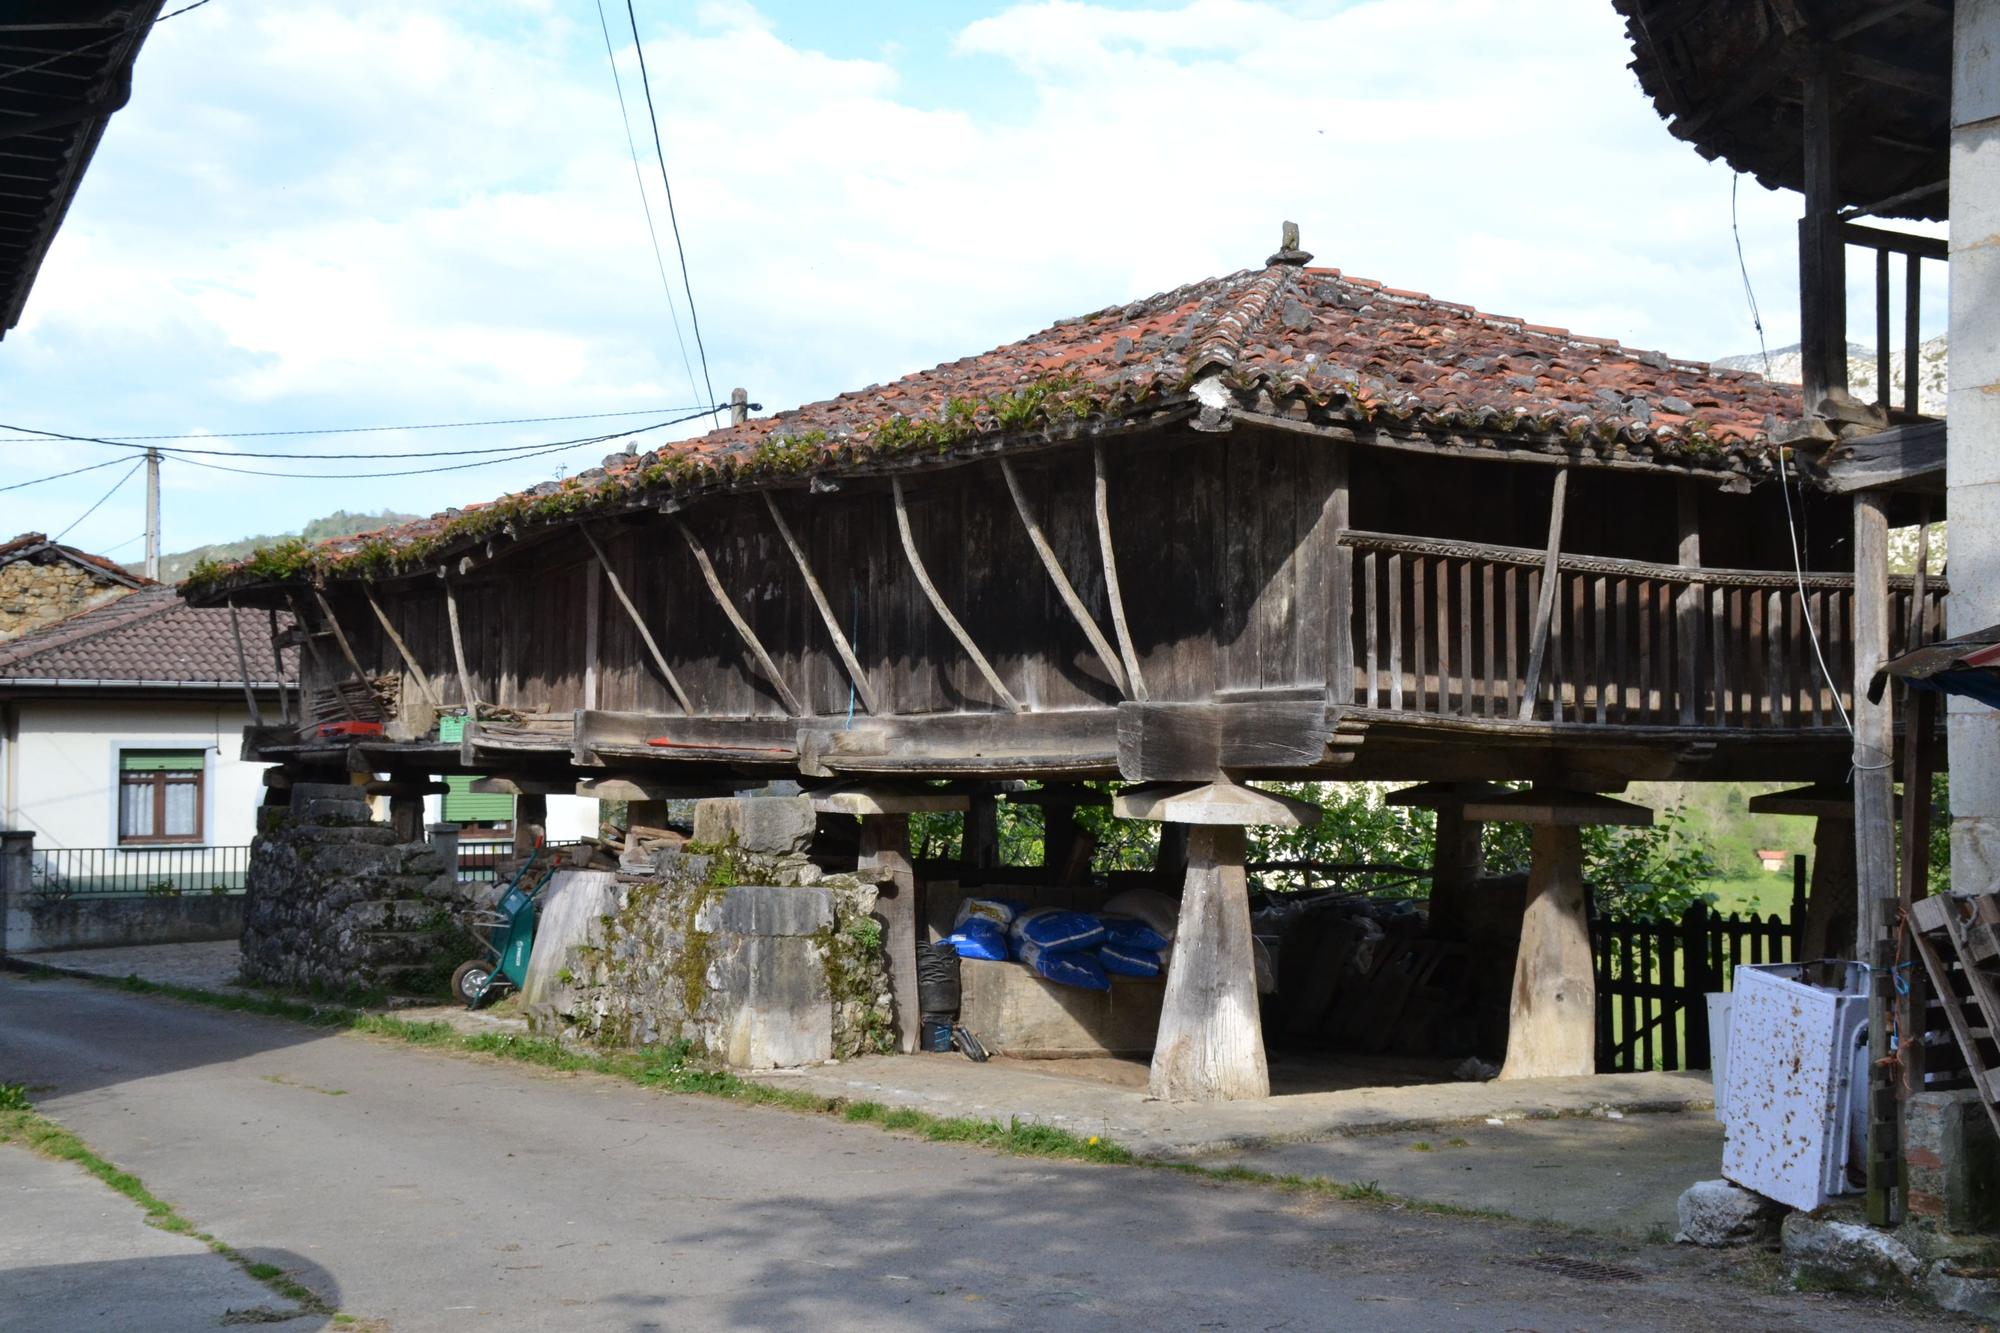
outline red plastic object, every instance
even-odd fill
[[[317,733],[322,739],[345,738],[379,737],[384,734],[384,724],[379,722],[359,721],[326,722],[319,725]]]

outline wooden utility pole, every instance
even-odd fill
[[[1897,1210],[1891,1192],[1898,1173],[1898,1100],[1890,1069],[1889,1026],[1893,1000],[1894,946],[1890,926],[1897,894],[1893,816],[1892,697],[1885,691],[1879,703],[1869,701],[1870,678],[1889,653],[1889,618],[1887,576],[1887,498],[1878,492],[1860,492],[1854,502],[1855,603],[1853,753],[1857,904],[1857,958],[1869,965],[1870,1080],[1866,1172],[1868,1217],[1875,1226],[1892,1225]]]

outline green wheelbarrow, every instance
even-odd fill
[[[538,847],[516,874],[492,909],[472,912],[470,925],[484,937],[489,958],[462,962],[454,972],[450,989],[471,1010],[509,990],[524,986],[535,935],[539,896],[555,873],[553,863],[539,865],[542,849]]]

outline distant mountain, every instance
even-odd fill
[[[178,582],[199,560],[229,561],[246,556],[256,549],[290,537],[300,537],[313,542],[365,532],[410,521],[419,516],[385,510],[378,513],[349,513],[343,510],[309,522],[298,532],[251,536],[232,542],[209,545],[161,556],[161,580],[168,583]],[[144,568],[141,561],[125,566],[136,573]]]
[[[1943,416],[1946,408],[1947,337],[1942,335],[1918,345],[1918,410],[1927,415]],[[1771,351],[1768,370],[1760,352],[1726,356],[1711,363],[1719,368],[1754,372],[1776,381],[1796,384],[1802,381],[1801,348],[1796,344]],[[1860,344],[1848,343],[1850,393],[1861,402],[1873,402],[1876,397],[1876,367],[1874,349]],[[1891,405],[1901,405],[1905,374],[1900,346],[1891,351]]]

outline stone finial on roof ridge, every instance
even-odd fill
[[[1300,247],[1300,237],[1298,224],[1288,220],[1282,223],[1280,248],[1266,259],[1266,267],[1282,266],[1306,267],[1314,256]]]

